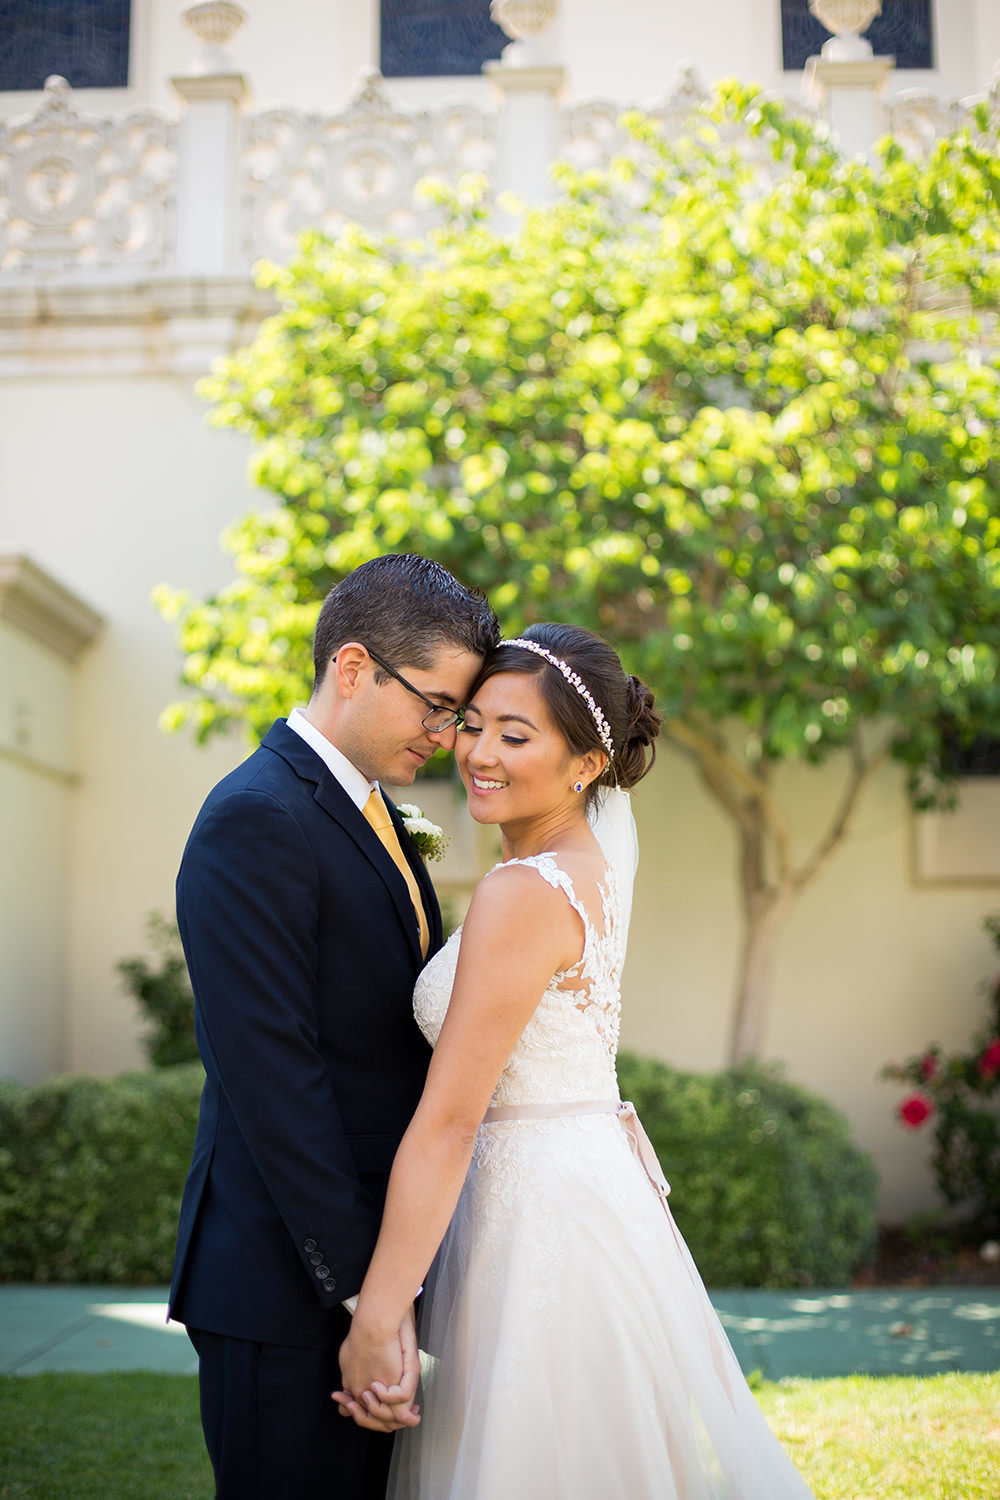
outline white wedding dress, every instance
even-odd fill
[[[810,1500],[811,1493],[768,1427],[748,1387],[673,1219],[636,1156],[627,1118],[617,1113],[616,1053],[620,1013],[619,979],[624,949],[616,873],[610,865],[600,902],[592,892],[584,904],[552,853],[517,861],[563,892],[584,923],[584,950],[578,965],[552,978],[498,1082],[451,1225],[427,1280],[419,1330],[425,1365],[421,1426],[396,1435],[389,1500]],[[433,1045],[441,1031],[454,980],[460,937],[457,932],[423,970],[414,996],[416,1020]]]

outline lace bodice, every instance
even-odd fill
[[[599,931],[576,894],[570,877],[550,852],[507,863],[531,866],[551,886],[562,891],[584,924],[584,944],[581,958],[570,968],[553,975],[506,1065],[491,1100],[491,1106],[617,1098],[615,1063],[620,1025],[620,911],[614,870],[609,866],[601,894],[603,925]],[[460,928],[428,963],[418,980],[414,996],[414,1012],[419,1026],[432,1045],[436,1043],[447,1011],[455,976],[461,935]]]

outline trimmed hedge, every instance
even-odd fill
[[[102,1078],[62,1075],[29,1089],[9,1082],[0,1083],[0,1279],[34,1282],[156,1284],[170,1280],[179,1205],[194,1139],[203,1074],[200,1063]]]
[[[679,1072],[655,1060],[623,1052],[617,1061],[621,1093],[635,1104],[671,1185],[671,1209],[707,1284],[718,1287],[842,1286],[875,1246],[877,1175],[870,1158],[853,1144],[846,1120],[832,1105],[786,1080],[776,1066],[752,1062],[714,1075]]]
[[[672,1208],[707,1283],[717,1286],[790,1286],[843,1284],[874,1241],[876,1179],[873,1167],[851,1142],[846,1122],[830,1105],[786,1081],[775,1070],[755,1064],[719,1074],[685,1074],[650,1059],[622,1053],[618,1067],[623,1096],[633,1099],[672,1184]],[[170,1277],[178,1208],[196,1127],[202,1072],[197,1063],[106,1078],[57,1077],[31,1089],[0,1082],[0,1279],[33,1282],[157,1284]]]

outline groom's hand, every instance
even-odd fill
[[[340,1349],[340,1363],[344,1389],[331,1393],[343,1415],[352,1417],[357,1424],[372,1430],[390,1432],[417,1425],[420,1420],[419,1408],[413,1404],[421,1369],[412,1307],[397,1334],[387,1341],[384,1337],[366,1332],[363,1322],[355,1321],[350,1335]]]

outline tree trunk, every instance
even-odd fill
[[[845,837],[867,778],[889,757],[891,746],[889,739],[867,752],[858,732],[849,747],[850,767],[839,803],[827,827],[805,859],[795,861],[790,829],[769,787],[771,767],[765,760],[751,767],[744,760],[731,754],[719,734],[703,724],[692,725],[678,719],[668,722],[667,733],[677,747],[694,760],[704,785],[734,822],[739,838],[740,889],[743,926],[728,1060],[732,1065],[760,1052],[764,1017],[774,956],[782,925],[796,897],[815,877]]]
[[[738,967],[729,1060],[731,1066],[761,1051],[764,1012],[769,994],[771,970],[781,926],[792,896],[791,887],[786,883],[768,880],[767,859],[768,828],[759,803],[755,806],[744,804],[740,835],[741,904],[743,915],[743,933]]]
[[[787,895],[773,889],[757,894],[756,899],[744,903],[743,931],[737,973],[733,1023],[730,1047],[729,1064],[733,1065],[761,1052],[763,1018],[769,994],[772,965],[780,932],[789,902]]]

